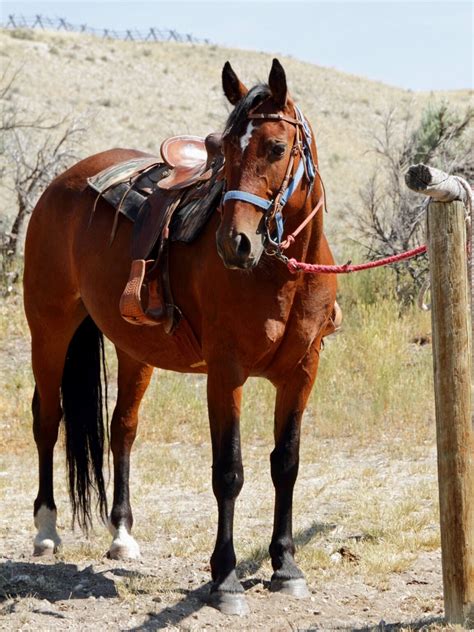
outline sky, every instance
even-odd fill
[[[368,2],[349,1],[303,2],[284,0],[279,1],[219,0],[212,2],[174,0],[149,2],[131,2],[63,0],[56,2],[2,0],[1,5],[3,23],[10,13],[32,16],[40,14],[50,17],[64,17],[71,23],[120,30],[131,28],[146,30],[150,27],[169,28],[226,46],[286,55],[411,90],[447,90],[473,88],[473,6],[471,2],[439,1],[386,2],[381,0]]]

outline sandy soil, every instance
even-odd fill
[[[348,451],[340,453],[329,469],[324,454],[320,464],[308,463],[303,465],[298,485],[296,515],[296,538],[303,560],[305,548],[314,540],[331,553],[331,567],[323,574],[311,571],[309,562],[305,561],[312,596],[300,601],[269,592],[270,567],[267,559],[253,549],[248,537],[265,542],[271,527],[271,502],[268,475],[264,475],[266,463],[258,463],[254,449],[248,459],[247,482],[238,505],[236,532],[240,573],[252,614],[242,619],[224,616],[206,604],[209,587],[209,557],[213,543],[215,519],[214,502],[209,486],[182,487],[174,481],[149,483],[155,494],[137,494],[137,471],[134,476],[136,531],[141,546],[142,560],[132,562],[111,561],[102,556],[108,545],[108,538],[99,527],[90,541],[66,528],[64,518],[59,520],[63,539],[63,552],[58,559],[38,559],[31,555],[33,528],[29,504],[34,494],[31,478],[24,469],[25,458],[12,458],[3,474],[9,481],[0,519],[3,547],[0,559],[1,605],[0,629],[8,630],[97,630],[102,626],[108,630],[188,630],[207,629],[272,630],[341,629],[350,630],[377,629],[384,630],[415,629],[442,629],[442,586],[439,551],[421,551],[405,571],[389,573],[384,581],[372,581],[357,571],[358,557],[351,554],[352,544],[364,537],[363,533],[351,533],[331,520],[351,490],[347,477],[334,478],[335,471],[357,472],[360,465],[378,464],[385,472],[386,487],[379,494],[400,493],[406,482],[403,477],[410,469],[407,462],[388,460],[381,454]],[[203,463],[208,457],[208,446],[192,447],[183,443],[166,447],[182,463]],[[148,446],[140,446],[137,453],[138,469],[151,457]],[[58,503],[60,515],[68,510],[63,497]],[[434,456],[432,451],[425,456],[429,462]],[[329,481],[332,489],[324,489]],[[328,455],[334,446],[328,445]]]

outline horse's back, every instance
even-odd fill
[[[27,315],[31,308],[39,309],[41,302],[63,303],[70,297],[78,295],[77,272],[73,254],[74,240],[80,225],[84,223],[84,218],[90,213],[94,200],[94,192],[88,188],[87,179],[104,169],[122,161],[147,154],[136,150],[119,148],[102,152],[86,158],[77,163],[56,177],[43,193],[33,211],[28,227],[25,244],[24,271],[25,304]]]

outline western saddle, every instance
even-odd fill
[[[129,277],[120,301],[120,311],[123,318],[132,324],[151,325],[162,324],[167,334],[175,333],[193,346],[194,356],[199,359],[200,351],[185,318],[173,301],[169,277],[168,254],[170,241],[191,242],[196,237],[220,202],[224,185],[223,176],[224,158],[221,149],[221,134],[211,133],[205,139],[195,136],[185,135],[168,138],[160,145],[161,160],[154,156],[141,156],[112,166],[88,179],[89,186],[98,194],[92,210],[91,222],[98,202],[102,198],[116,209],[110,240],[113,241],[118,225],[119,214],[123,214],[134,223],[131,246],[132,263]]]
[[[151,325],[163,324],[166,333],[171,333],[182,317],[178,307],[174,304],[170,285],[168,259],[169,241],[174,239],[172,221],[181,209],[198,217],[215,208],[222,192],[223,182],[221,177],[223,162],[221,150],[221,135],[211,134],[204,139],[194,136],[177,136],[166,139],[160,149],[162,159],[168,168],[158,182],[156,188],[139,211],[134,227],[132,242],[132,264],[129,278],[120,301],[120,310],[124,319],[131,323]],[[188,241],[196,235],[191,228],[192,234]]]

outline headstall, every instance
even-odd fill
[[[319,176],[311,151],[312,136],[310,128],[299,107],[295,105],[295,118],[277,113],[256,113],[252,109],[248,115],[248,119],[255,120],[266,120],[285,121],[295,126],[296,132],[294,141],[285,175],[278,191],[273,199],[268,199],[243,190],[230,190],[225,193],[223,199],[223,204],[229,200],[239,200],[255,205],[263,211],[264,216],[268,253],[282,255],[282,251],[290,246],[296,236],[308,223],[323,205],[324,201],[323,195],[311,213],[293,233],[283,240],[284,220],[282,211],[305,175],[308,185],[307,198],[312,190],[316,174]],[[271,223],[275,219],[276,237],[272,235]],[[301,158],[294,174],[293,172],[295,161],[297,155]],[[254,109],[262,105],[260,102]]]

